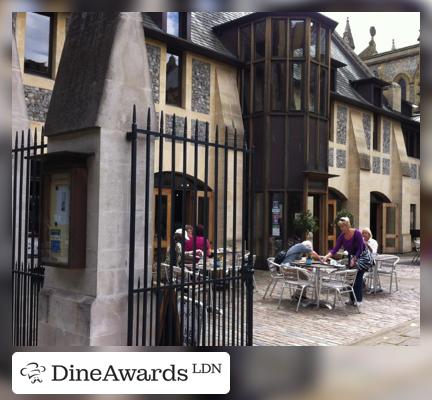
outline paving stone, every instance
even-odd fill
[[[308,308],[299,307],[299,312],[295,312],[296,304],[289,300],[289,292],[285,290],[283,300],[279,311],[277,307],[282,285],[278,284],[271,298],[267,295],[266,300],[262,298],[269,280],[268,271],[256,270],[257,290],[254,294],[254,345],[279,345],[284,346],[299,345],[303,346],[318,345],[350,345],[354,344],[363,345],[413,345],[419,341],[420,331],[419,327],[420,309],[420,267],[411,265],[399,265],[398,272],[400,290],[389,295],[385,292],[374,295],[366,295],[363,300],[362,311],[359,315],[354,308],[338,303],[335,310]],[[411,259],[407,256],[404,262],[409,263]],[[333,300],[332,296],[328,297]]]

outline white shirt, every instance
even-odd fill
[[[372,252],[372,254],[377,254],[378,250],[378,243],[375,239],[371,238],[370,238],[367,243],[367,244],[370,248]]]

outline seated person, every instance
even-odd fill
[[[311,241],[307,240],[300,243],[296,244],[289,248],[285,255],[285,257],[281,264],[289,264],[294,261],[301,259],[303,255],[311,254],[313,259],[320,260],[320,256],[313,250],[313,246]]]
[[[362,234],[364,241],[365,244],[373,256],[377,255],[378,251],[378,242],[374,239],[372,238],[372,234],[370,229],[366,227],[362,229]]]
[[[204,238],[204,229],[203,225],[197,225],[195,229],[195,235],[191,238],[185,242],[185,250],[188,251],[192,251],[193,253],[194,245],[197,252],[200,250],[202,254],[205,250],[208,258],[211,254],[211,249],[210,245],[209,240]]]
[[[182,251],[182,229],[180,228],[175,231],[174,235],[176,266],[180,266],[183,257],[184,263],[189,264],[193,263],[193,251],[185,251],[183,256]],[[169,247],[167,250],[166,264],[170,264],[170,254],[171,252]],[[196,252],[196,257],[199,259],[203,254],[201,250],[197,249]],[[185,230],[184,237],[185,243],[190,240],[186,231]],[[186,244],[185,247],[187,249]]]

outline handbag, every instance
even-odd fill
[[[374,260],[370,252],[367,248],[365,248],[360,255],[357,261],[357,268],[361,271],[369,271],[373,266],[375,261]]]

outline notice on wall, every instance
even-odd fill
[[[70,191],[69,186],[65,185],[58,185],[56,188],[56,205],[55,222],[59,225],[65,225],[69,224],[70,197]]]
[[[282,205],[280,201],[274,200],[272,203],[272,236],[277,236],[278,238],[281,234],[282,209]]]

